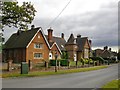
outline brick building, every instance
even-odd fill
[[[81,37],[81,35],[78,35],[76,39],[73,34],[71,34],[66,44],[65,45],[66,51],[67,51],[69,55],[69,59],[76,61],[81,59],[82,58],[89,58],[90,57],[91,45],[91,40],[88,40],[88,37]]]
[[[3,50],[3,61],[9,60],[13,60],[14,63],[27,62],[30,60],[35,63],[41,63],[45,61],[49,61],[51,59],[55,59],[55,55],[57,52],[58,58],[59,60],[61,57],[62,52],[65,51],[67,52],[70,60],[75,60],[73,61],[80,60],[82,56],[82,58],[89,58],[90,56],[91,44],[91,40],[87,40],[89,39],[86,37],[81,37],[81,35],[78,35],[77,38],[74,38],[74,36],[72,33],[70,36],[67,42],[66,42],[64,38],[64,34],[62,32],[61,37],[57,37],[53,36],[53,31],[50,27],[50,29],[48,29],[48,35],[45,35],[41,27],[37,27],[39,28],[31,28],[31,29],[27,31],[23,31],[19,30],[18,32],[13,34],[8,40],[5,44]]]
[[[34,28],[30,30],[26,31],[19,31],[11,36],[5,44],[3,50],[3,60],[5,61],[11,59],[12,59],[14,63],[24,62],[28,62],[28,60],[33,60],[31,61],[35,63],[47,61],[50,59],[55,59],[55,54],[57,51],[58,57],[59,58],[60,58],[61,52],[61,51],[65,49],[61,47],[62,44],[63,46],[66,42],[64,38],[63,39],[63,35],[62,33],[62,37],[54,37],[52,34],[53,30],[52,29],[48,29],[48,35],[45,35],[43,32],[42,28],[41,27],[37,28]]]

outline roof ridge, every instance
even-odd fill
[[[62,39],[59,35],[59,37],[55,36],[53,36],[53,38],[57,38]],[[49,35],[44,35],[47,36]]]

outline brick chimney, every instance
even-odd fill
[[[104,50],[107,50],[108,48],[108,46],[106,46],[105,45]]]
[[[77,38],[81,38],[81,35],[79,34],[78,33]]]
[[[62,33],[61,36],[62,39],[64,39],[64,33]]]
[[[89,40],[90,45],[93,43],[91,42],[93,41]]]
[[[111,51],[111,48],[109,48],[109,51]]]
[[[52,31],[51,26],[49,30],[48,28],[48,42],[52,42],[52,41],[53,35],[52,37],[53,29]]]

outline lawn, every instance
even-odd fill
[[[113,89],[113,90],[120,90],[120,80],[113,80],[113,81],[109,82],[103,86],[103,90],[105,90],[109,88],[109,89]],[[119,85],[119,89],[117,89]],[[115,89],[116,88],[116,89]]]
[[[29,72],[29,74],[20,74],[19,72],[6,74],[2,74],[2,78],[16,77],[30,77],[43,76],[53,75],[64,74],[72,73],[83,72],[95,70],[104,69],[102,68],[106,68],[109,66],[97,66],[93,67],[82,68],[72,69],[64,70],[60,70],[57,72],[51,71],[47,72],[49,71],[45,72],[41,72],[37,71],[33,72]]]

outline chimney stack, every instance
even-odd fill
[[[109,51],[111,51],[111,48],[109,48]]]
[[[49,30],[48,28],[48,42],[52,42],[52,41],[53,35],[52,37],[53,29],[52,31],[51,26]]]
[[[35,27],[35,25],[31,25],[31,29],[34,29]]]
[[[81,35],[79,34],[78,33],[77,38],[81,38]]]
[[[108,48],[108,46],[106,46],[105,45],[104,50],[107,50]]]
[[[64,33],[62,33],[61,36],[62,39],[64,39]]]
[[[93,43],[91,42],[93,41],[89,40],[90,45]]]

